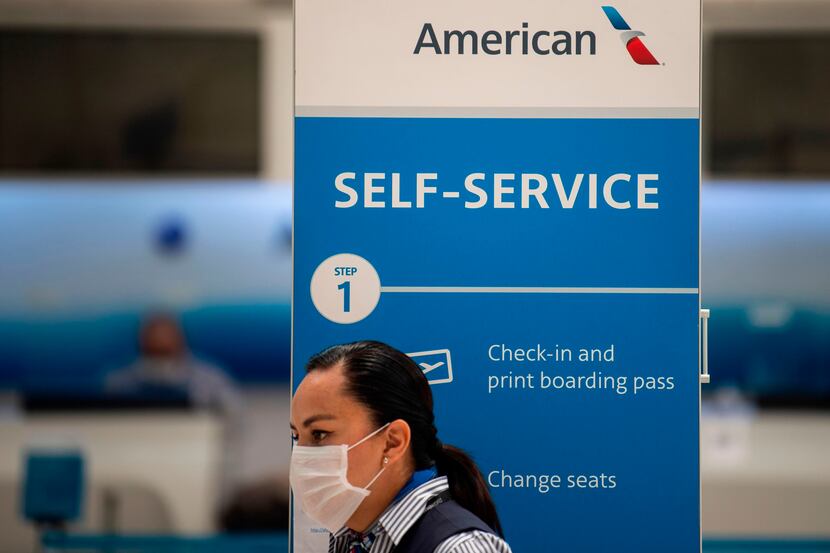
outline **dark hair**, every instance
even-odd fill
[[[416,471],[435,466],[438,474],[447,476],[451,496],[459,504],[477,516],[503,537],[502,528],[485,480],[472,458],[458,447],[440,443],[434,422],[433,399],[429,383],[420,368],[409,356],[386,344],[375,341],[360,341],[331,347],[312,357],[306,365],[307,372],[330,368],[341,363],[347,382],[347,392],[368,408],[378,426],[399,419],[406,421],[411,429],[411,450]]]

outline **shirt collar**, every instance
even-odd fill
[[[414,472],[408,481],[398,493],[393,500],[394,503],[400,500],[412,491],[436,476],[436,471],[434,467],[428,468]]]
[[[434,477],[415,487],[385,510],[379,518],[379,524],[388,534],[397,547],[405,534],[423,514],[430,499],[439,493],[448,489],[447,476]]]

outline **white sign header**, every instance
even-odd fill
[[[387,110],[383,115],[418,115],[418,107],[439,115],[441,108],[472,110],[471,115],[497,115],[505,109],[536,115],[569,116],[552,110],[600,110],[599,116],[613,116],[614,109],[646,109],[652,115],[664,109],[665,116],[697,117],[699,106],[699,57],[700,5],[698,0],[628,0],[624,2],[576,2],[561,0],[515,0],[503,3],[483,3],[478,0],[421,0],[412,3],[399,0],[306,0],[296,3],[296,102],[298,115],[365,114],[360,110]]]

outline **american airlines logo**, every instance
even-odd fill
[[[609,5],[602,8],[609,20],[613,28],[621,32],[620,37],[628,52],[634,61],[640,65],[658,65],[660,64],[640,38],[646,34],[637,30],[632,30],[615,7]]]
[[[539,55],[548,56],[595,55],[597,49],[595,32],[588,30],[540,30],[532,29],[528,22],[522,22],[520,28],[509,30],[437,29],[431,22],[423,23],[413,51],[414,56],[424,53],[438,55]],[[641,39],[646,34],[641,31],[632,29],[614,6],[606,5],[601,7],[614,29],[618,31],[625,47],[634,62],[640,65],[660,65],[657,60]]]

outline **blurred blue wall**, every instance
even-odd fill
[[[289,186],[265,186],[259,182],[113,182],[75,183],[62,181],[58,183],[5,183],[0,193],[0,369],[0,388],[97,390],[106,371],[128,363],[135,358],[140,317],[149,311],[161,310],[179,314],[191,348],[198,355],[216,363],[242,382],[287,381],[289,375],[291,258],[291,199]]]
[[[789,398],[795,400],[815,399],[830,400],[830,183],[809,183],[740,181],[709,183],[702,190],[702,302],[713,311],[710,322],[710,367],[713,374],[713,386],[736,386],[754,396]]]

